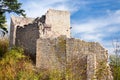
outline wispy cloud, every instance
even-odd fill
[[[76,37],[78,37],[84,40],[89,41],[97,41],[101,43],[106,47],[109,49],[111,49],[112,45],[111,46],[112,42],[112,38],[116,37],[116,36],[120,36],[118,35],[120,30],[119,27],[120,29],[120,10],[112,11],[109,10],[107,13],[109,14],[106,16],[102,16],[98,18],[98,16],[96,19],[96,17],[88,19],[85,19],[87,20],[83,23],[80,23],[79,25],[79,21],[77,22],[73,22],[72,27],[73,25],[72,33],[73,31],[73,36]],[[117,35],[116,34],[117,32]]]
[[[86,19],[86,21],[82,23],[79,24],[79,21],[74,21],[72,25],[73,27],[74,25],[73,30],[74,31],[78,33],[79,32],[90,32],[88,33],[92,32],[90,33],[95,32],[99,32],[100,30],[100,32],[106,29],[108,29],[105,31],[109,32],[107,31],[112,31],[113,28],[115,32],[116,29],[118,32],[119,28],[118,30],[120,22],[120,10],[118,10],[114,12],[109,12],[107,16],[102,16],[98,18],[94,17],[95,18]]]
[[[23,2],[23,6],[22,6],[24,10],[25,8],[26,13],[28,17],[37,17],[43,15],[41,14],[45,14],[46,11],[50,8],[60,10],[67,10],[71,12],[72,13],[73,13],[81,8],[81,6],[88,4],[87,3],[87,1],[77,0],[72,1],[68,0],[50,0],[52,1],[44,0],[33,0],[35,1],[31,0],[26,0],[26,2]],[[20,1],[22,2],[23,0]]]

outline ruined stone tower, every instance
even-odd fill
[[[45,16],[46,20],[45,18],[45,22],[50,28],[51,26],[51,31],[53,31],[56,35],[57,33],[56,37],[57,37],[61,35],[66,35],[69,39],[70,37],[70,13],[67,11],[52,10],[51,10],[52,9],[48,10]],[[53,36],[55,36],[54,34]]]
[[[70,13],[67,11],[61,11],[57,10],[49,9],[46,14],[41,17],[35,18],[37,19],[28,18],[16,17],[12,16],[11,19],[10,35],[10,46],[11,46],[15,45],[16,33],[18,27],[26,28],[26,26],[32,24],[33,27],[39,27],[39,32],[38,30],[39,34],[38,33],[39,37],[44,38],[53,38],[57,37],[61,35],[66,35],[69,39],[70,37]],[[26,34],[28,35],[30,34],[30,30],[29,33]]]
[[[94,80],[98,80],[94,78],[96,78],[99,76],[95,75],[96,73],[96,67],[97,69],[101,68],[101,65],[99,66],[100,61],[105,63],[105,66],[110,67],[107,64],[108,54],[107,50],[102,47],[99,43],[93,42],[86,42],[82,40],[78,39],[70,38],[70,13],[66,11],[55,10],[49,9],[46,14],[41,17],[35,18],[34,19],[30,18],[14,17],[14,15],[11,19],[10,36],[10,46],[12,47],[15,45],[23,48],[25,52],[26,53],[35,59],[36,65],[37,68],[48,69],[55,69],[63,71],[63,72],[67,70],[66,69],[70,68],[72,75],[73,78],[68,80],[70,80]],[[112,80],[112,78],[109,67],[105,71],[108,71],[108,74],[102,75],[100,80]],[[79,78],[79,77],[83,77],[80,79]],[[83,72],[81,71],[84,70]]]

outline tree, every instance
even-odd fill
[[[1,30],[4,36],[6,31],[6,34],[8,32],[7,29],[4,24],[5,24],[6,20],[5,21],[5,16],[3,12],[0,12],[0,28],[3,30]]]
[[[120,41],[118,37],[117,39],[113,40],[113,44],[112,42],[114,48],[114,52],[115,54],[114,55],[110,55],[109,61],[110,59],[110,65],[114,79],[115,80],[120,80]]]
[[[0,29],[2,29],[3,34],[7,33],[8,32],[6,26],[5,28],[6,19],[5,14],[6,12],[11,13],[12,12],[18,14],[16,15],[21,15],[25,17],[24,11],[25,12],[22,8],[21,10],[21,6],[22,4],[17,1],[19,0],[0,0]]]
[[[115,80],[120,80],[120,56],[115,57],[117,56],[115,55],[111,55],[109,59],[110,61],[110,65],[114,79]]]

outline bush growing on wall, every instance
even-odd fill
[[[114,77],[114,80],[120,80],[120,56],[112,55],[111,55],[109,59],[110,59],[110,65],[113,77]]]
[[[16,80],[14,79],[19,80],[29,80],[33,78],[33,79],[38,77],[35,76],[37,75],[33,75],[35,74],[33,70],[32,65],[29,59],[28,57],[27,59],[27,57],[23,55],[23,53],[22,49],[18,48],[13,48],[15,49],[12,49],[4,54],[4,55],[0,61],[0,80]]]

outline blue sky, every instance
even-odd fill
[[[112,45],[112,41],[120,36],[120,0],[18,0],[23,4],[22,6],[23,10],[24,8],[28,17],[37,17],[42,15],[46,13],[46,12],[49,8],[61,10],[66,10],[70,11],[71,15],[72,36],[76,38],[79,38],[86,41],[93,41],[101,43],[101,45],[105,47],[105,48],[109,50],[109,53],[112,53],[113,48]],[[8,15],[7,19],[8,23],[10,22],[10,18],[8,17],[12,14]]]

